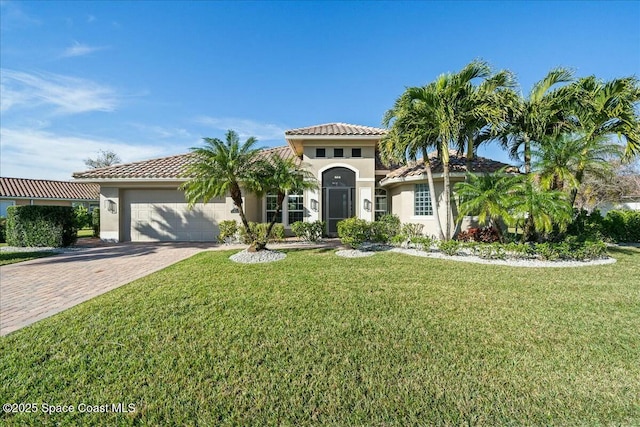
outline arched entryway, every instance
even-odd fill
[[[322,220],[325,221],[327,228],[327,234],[333,236],[337,235],[337,223],[342,220],[354,216],[354,210],[355,189],[356,175],[354,171],[344,167],[335,167],[327,170],[322,173]]]

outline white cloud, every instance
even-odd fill
[[[31,108],[38,106],[54,106],[54,113],[73,114],[94,111],[114,111],[118,100],[115,91],[108,87],[100,85],[89,80],[49,73],[34,74],[6,69],[0,69],[0,83],[2,90],[2,96],[0,100],[0,111],[5,112],[15,107]]]
[[[40,25],[42,21],[25,13],[19,5],[19,4],[13,1],[0,1],[0,28],[2,32],[18,29],[27,28]]]
[[[280,140],[284,140],[284,133],[286,129],[278,125],[269,123],[261,123],[249,119],[231,118],[217,118],[202,116],[196,119],[197,123],[210,127],[214,129],[226,131],[231,129],[237,132],[242,139],[250,137],[256,137],[259,141]]]
[[[3,177],[13,177],[70,180],[73,172],[87,170],[83,160],[90,158],[95,158],[99,150],[111,150],[118,154],[124,163],[169,155],[164,147],[132,145],[124,142],[96,138],[61,135],[42,130],[26,129],[12,129],[2,128],[0,132],[0,138],[2,142],[0,160],[0,169]]]
[[[159,138],[168,139],[192,139],[195,137],[190,132],[183,128],[171,128],[159,126],[141,124],[139,123],[131,123],[130,126],[147,134],[152,135]]]
[[[61,56],[62,58],[66,58],[82,56],[87,55],[100,50],[106,49],[106,47],[91,46],[74,41],[72,45],[65,49]]]

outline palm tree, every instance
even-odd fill
[[[508,106],[510,111],[505,127],[501,131],[500,138],[503,146],[509,149],[511,157],[516,160],[520,160],[520,149],[523,153],[524,169],[528,175],[531,171],[531,154],[532,144],[538,144],[547,136],[557,134],[564,130],[570,130],[570,123],[566,112],[571,100],[571,90],[566,87],[556,88],[558,84],[569,82],[573,79],[573,71],[563,68],[552,69],[541,81],[535,83],[527,99],[520,97],[512,104]]]
[[[216,197],[224,197],[229,194],[238,210],[242,223],[248,236],[255,242],[256,237],[250,228],[243,207],[243,199],[242,188],[252,193],[259,187],[257,179],[257,169],[261,163],[257,161],[260,149],[254,148],[257,142],[257,138],[251,137],[241,144],[237,133],[232,130],[228,130],[225,142],[217,138],[204,138],[204,146],[191,148],[194,160],[186,169],[184,175],[190,179],[179,187],[185,191],[185,197],[190,207],[199,202],[205,203]]]
[[[625,155],[627,159],[640,154],[640,116],[637,111],[640,104],[640,83],[636,77],[619,78],[604,82],[592,76],[580,79],[572,85],[574,90],[573,111],[575,121],[574,125],[583,142],[583,148],[580,153],[580,160],[576,166],[576,180],[581,183],[585,173],[593,163],[594,159],[603,164],[613,156],[621,155],[617,146],[610,141],[616,137],[625,143]],[[571,196],[572,205],[577,194],[577,190],[573,189]]]
[[[273,213],[263,241],[259,239],[250,246],[249,251],[258,251],[266,248],[268,238],[276,222],[287,194],[308,189],[315,189],[319,187],[316,179],[312,173],[305,169],[303,164],[299,164],[294,158],[286,158],[276,155],[271,155],[273,156],[260,160],[260,166],[257,171],[256,179],[257,185],[255,189],[256,194],[260,196],[269,193],[276,193],[277,197],[277,202],[276,209]]]
[[[477,60],[472,62],[456,73],[442,74],[434,81],[425,86],[408,88],[396,103],[393,109],[388,112],[383,123],[388,126],[390,118],[396,118],[395,132],[390,132],[388,139],[399,138],[401,148],[410,148],[409,142],[425,149],[435,146],[443,168],[444,191],[443,195],[447,216],[445,223],[444,239],[452,238],[452,225],[453,219],[451,201],[450,168],[450,147],[460,145],[461,141],[467,141],[469,152],[473,153],[474,136],[489,123],[496,125],[504,120],[502,109],[487,96],[504,85],[509,85],[513,81],[509,72],[503,72],[480,89],[472,83],[477,79],[489,79],[491,75],[491,68],[486,62]],[[398,110],[403,113],[402,120],[398,120]],[[409,137],[402,136],[400,132],[408,132]],[[425,167],[429,158],[425,153]],[[420,135],[417,140],[413,135]]]
[[[533,174],[519,176],[514,178],[512,187],[508,192],[513,203],[510,208],[513,218],[525,218],[522,240],[527,241],[532,239],[536,232],[547,233],[554,231],[554,227],[563,232],[572,219],[572,208],[566,193],[559,191],[542,189]]]
[[[575,97],[575,90],[569,86],[558,87],[557,85],[572,81],[574,72],[565,68],[559,67],[552,70],[541,80],[534,85],[526,99],[520,96],[507,105],[508,115],[505,125],[501,130],[498,137],[504,147],[509,150],[511,158],[519,160],[522,151],[525,174],[531,174],[532,146],[536,147],[546,138],[572,129],[570,113]],[[534,216],[531,211],[527,216],[527,222],[524,227],[525,233],[534,234],[536,225],[533,220]],[[529,239],[531,235],[524,238]]]
[[[511,207],[513,203],[512,190],[514,181],[513,176],[507,174],[505,168],[494,173],[480,175],[468,173],[466,181],[455,184],[455,190],[461,201],[459,212],[458,222],[462,221],[463,217],[469,215],[477,215],[480,223],[484,224],[489,223],[497,232],[501,242],[504,241],[502,228],[500,221],[508,225],[513,223],[514,219],[511,213]]]
[[[543,139],[538,150],[533,150],[533,167],[540,175],[540,181],[543,188],[562,191],[567,190],[571,195],[570,201],[573,207],[578,189],[584,178],[584,174],[588,173],[594,176],[603,177],[607,175],[611,168],[610,159],[622,156],[621,147],[603,136],[589,139],[578,133],[566,133]]]
[[[424,113],[424,106],[416,101],[414,92],[419,88],[409,88],[396,100],[393,107],[384,114],[383,125],[392,129],[381,139],[379,147],[381,157],[383,161],[390,163],[410,161],[416,161],[419,152],[421,153],[426,171],[429,190],[431,196],[435,221],[436,234],[440,240],[444,240],[439,213],[438,201],[436,196],[431,164],[427,149],[437,147],[437,136],[434,125],[429,122],[430,116]]]

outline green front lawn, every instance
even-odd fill
[[[231,252],[206,252],[0,339],[0,401],[59,405],[134,403],[137,411],[128,414],[96,413],[0,415],[2,425],[140,425],[603,425],[640,425],[640,249],[625,248],[612,250],[619,262],[599,267],[535,269],[470,264],[387,253],[359,259],[338,258],[332,251],[289,251],[286,260],[270,264],[240,265],[227,260]]]
[[[32,252],[0,252],[0,266],[5,265],[17,263],[34,259],[46,257],[50,256],[55,254],[55,252],[49,251],[34,251]]]

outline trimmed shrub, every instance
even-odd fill
[[[416,249],[425,251],[429,251],[434,242],[434,239],[430,237],[421,235],[419,236],[415,236],[411,238],[411,243]]]
[[[385,243],[389,242],[397,235],[401,232],[401,223],[398,216],[391,214],[385,214],[378,220],[370,224],[370,239],[372,242]]]
[[[77,236],[76,218],[73,208],[69,206],[48,206],[29,205],[25,206],[13,206],[8,208],[7,214],[7,243],[12,246],[27,247],[65,247],[75,243]]]
[[[292,224],[291,227],[292,232],[300,239],[306,242],[315,242],[319,241],[322,237],[324,233],[325,226],[325,222],[321,221],[307,222],[299,221]]]
[[[91,223],[93,230],[93,237],[100,237],[100,209],[98,208],[94,208],[91,215],[92,219]]]
[[[0,217],[0,243],[5,243],[6,239],[6,218],[4,217]]]
[[[568,235],[578,236],[582,238],[587,238],[600,239],[604,237],[603,230],[604,218],[598,209],[590,213],[583,209],[574,211],[574,220],[568,225],[566,233]]]
[[[622,210],[613,210],[608,212],[602,222],[602,230],[604,236],[617,242],[640,242],[640,211]]]
[[[237,241],[238,239],[237,235],[238,231],[238,225],[236,220],[226,220],[219,223],[219,230],[218,241],[222,243],[231,243]]]
[[[369,240],[371,229],[370,223],[365,220],[356,218],[349,218],[338,222],[337,227],[338,235],[342,243],[346,246],[353,248],[357,248],[364,242]]]
[[[270,234],[267,239],[266,235],[269,223],[261,223],[249,222],[250,229],[257,237],[258,241],[266,241],[270,243],[283,241],[285,237],[285,232],[283,224],[279,223],[274,224]],[[239,227],[240,237],[243,243],[248,244],[253,243],[243,227]]]

